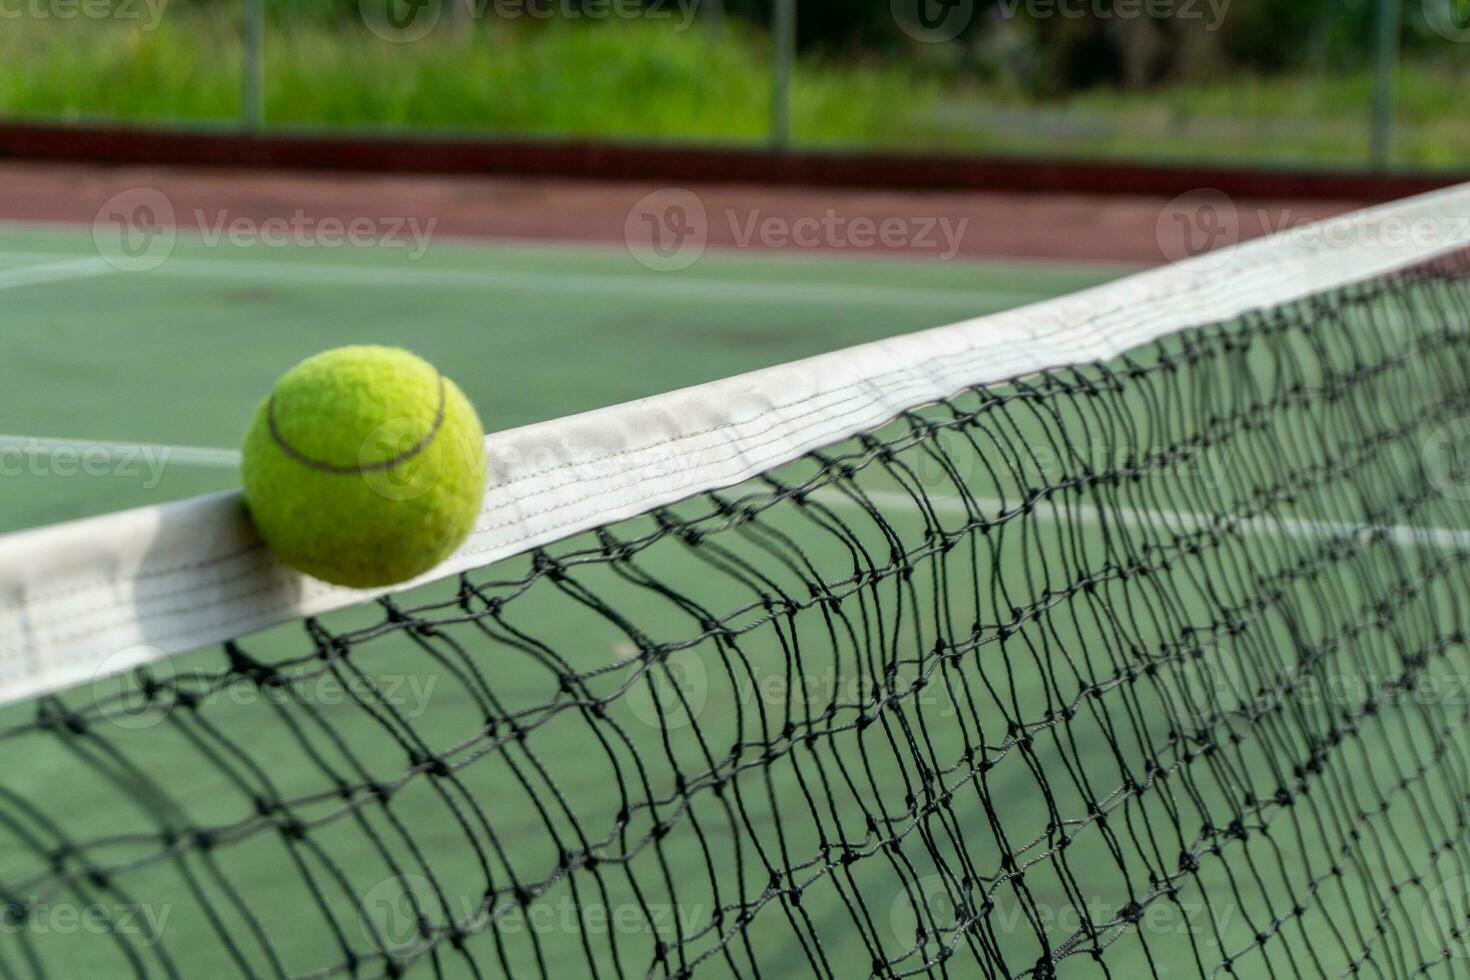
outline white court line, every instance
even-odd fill
[[[1226,525],[1254,535],[1282,534],[1311,540],[1365,538],[1383,532],[1396,544],[1404,546],[1432,546],[1451,549],[1470,548],[1470,531],[1436,527],[1418,528],[1400,525],[1374,525],[1316,521],[1295,518],[1263,517],[1229,521]],[[1121,507],[1104,510],[1091,504],[1073,503],[1059,509],[1090,525],[1120,521],[1131,526],[1165,525],[1199,531],[1222,526],[1218,516],[1186,511],[1152,511]],[[914,499],[901,491],[864,491],[864,495],[881,509],[917,510]],[[860,504],[839,490],[829,487],[815,492],[813,496],[825,503],[860,509]],[[967,512],[963,501],[940,498],[928,501],[935,513],[945,516],[965,516]],[[999,499],[977,498],[974,503],[986,512],[999,512],[1004,505]],[[1038,505],[1037,514],[1049,515],[1050,508]]]
[[[628,254],[627,245],[616,240],[558,240],[542,238],[438,232],[432,234],[431,249],[442,245],[458,248],[540,255],[594,254],[600,257],[622,257]],[[1019,267],[1041,267],[1064,273],[1081,269],[1115,273],[1120,276],[1154,267],[1158,263],[1132,260],[1058,257],[1053,255],[973,255],[962,258],[963,265],[996,271]],[[924,263],[932,257],[911,252],[890,253],[871,251],[814,250],[798,253],[788,250],[742,247],[737,245],[711,243],[706,246],[706,254],[735,259],[746,257],[757,259],[776,254],[817,265],[827,263],[837,266],[844,262],[869,262]],[[0,219],[0,234],[40,237],[51,232],[74,240],[78,232],[88,232],[93,223],[60,220]],[[203,236],[178,227],[180,237],[197,246]]]
[[[25,266],[0,271],[0,289],[14,288],[37,284],[50,283],[107,274],[116,270],[100,257],[66,259],[65,260]]]
[[[599,294],[618,293],[658,296],[685,296],[702,299],[717,298],[744,301],[770,299],[832,303],[848,301],[909,306],[918,304],[989,308],[998,305],[1023,305],[1049,297],[1043,294],[868,286],[857,284],[739,281],[691,278],[678,274],[631,275],[365,267],[230,260],[168,259],[150,275],[195,278],[242,278],[315,283],[329,281],[366,285],[452,286],[525,290],[552,295],[570,292]]]
[[[293,263],[259,260],[170,258],[142,275],[157,277],[269,280],[312,283],[344,282],[356,285],[445,286],[526,290],[544,294],[621,292],[641,295],[731,299],[742,301],[772,299],[825,303],[860,302],[910,307],[916,304],[954,306],[981,311],[999,306],[1019,306],[1051,298],[1051,293],[1012,292],[853,284],[695,278],[676,273],[622,274],[566,273]],[[57,258],[57,253],[26,253],[0,250],[0,258],[31,257]],[[84,260],[100,264],[108,271],[101,259]]]
[[[0,459],[7,450],[19,451],[22,455],[53,458],[63,453],[90,459],[104,458],[114,462],[129,462],[140,458],[157,459],[161,462],[203,467],[239,469],[240,452],[235,450],[142,443],[131,443],[94,440],[51,438],[0,434]]]

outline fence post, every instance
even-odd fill
[[[248,132],[257,133],[263,130],[264,124],[263,91],[263,52],[265,19],[264,10],[265,0],[243,0],[244,10],[242,86],[242,126]]]
[[[1399,69],[1401,34],[1401,0],[1378,0],[1375,60],[1375,75],[1372,118],[1371,151],[1371,163],[1374,170],[1384,171],[1390,168],[1392,161],[1397,76]]]
[[[774,0],[772,35],[773,53],[773,87],[771,143],[775,149],[785,149],[790,143],[790,117],[791,87],[796,45],[796,0]]]

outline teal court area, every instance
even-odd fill
[[[1120,268],[853,259],[849,257],[710,253],[682,273],[659,273],[643,267],[624,249],[434,241],[416,260],[406,248],[244,247],[180,237],[167,261],[150,271],[121,272],[99,256],[90,228],[9,226],[0,231],[0,286],[5,312],[0,372],[6,407],[0,433],[0,530],[10,531],[237,486],[232,457],[189,448],[235,450],[254,406],[286,368],[316,351],[353,342],[407,346],[445,369],[471,397],[490,432],[580,412],[888,336],[1033,302],[1114,277]]]
[[[1175,335],[1110,362],[966,392],[752,479],[377,603],[361,604],[0,711],[0,973],[22,975],[583,977],[1096,975],[1403,976],[1462,968],[1454,883],[1470,872],[1463,818],[1467,700],[1454,688],[1470,562],[1464,500],[1426,490],[1418,456],[1429,435],[1466,408],[1463,273],[1358,289]],[[13,232],[5,358],[11,444],[48,436],[25,460],[67,461],[64,439],[180,454],[158,477],[26,472],[3,481],[6,520],[21,527],[233,486],[230,450],[255,402],[286,364],[340,342],[408,343],[460,381],[493,430],[550,418],[1085,288],[1118,270],[712,255],[678,276],[648,272],[622,251],[443,244],[416,263],[372,252],[228,254],[186,242],[155,272],[122,273],[88,255],[85,233]]]

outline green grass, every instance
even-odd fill
[[[770,90],[767,52],[761,38],[731,31],[723,42],[703,33],[621,23],[584,28],[482,29],[400,45],[385,43],[363,27],[352,31],[305,22],[277,27],[267,39],[266,115],[272,124],[466,129],[521,134],[759,140],[769,131]],[[238,117],[241,50],[231,25],[196,15],[163,20],[153,32],[115,24],[64,25],[30,21],[0,37],[0,112],[13,116],[74,119],[100,116],[149,121],[227,122]],[[797,90],[800,127],[818,137],[873,143],[883,138],[886,122],[912,96],[917,77],[902,68],[808,68]]]
[[[546,136],[762,141],[770,130],[770,50],[765,36],[737,25],[717,35],[699,27],[679,32],[672,22],[540,23],[498,22],[459,32],[440,31],[411,44],[387,44],[366,29],[306,15],[274,22],[267,39],[266,116],[272,126],[377,127]],[[1233,77],[1216,82],[1136,91],[1096,90],[1042,103],[968,73],[902,60],[808,57],[796,68],[792,129],[804,144],[1158,159],[1356,165],[1366,159],[1371,78],[1368,72]],[[241,47],[234,21],[197,12],[169,13],[150,31],[134,23],[13,19],[0,34],[0,113],[13,117],[228,124],[239,118]],[[1406,63],[1402,77],[1396,163],[1417,166],[1457,166],[1470,155],[1470,129],[1460,124],[1456,95],[1466,84],[1466,66],[1438,61]]]

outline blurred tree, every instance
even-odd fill
[[[1171,75],[1172,79],[1183,81],[1207,81],[1219,78],[1229,70],[1231,59],[1227,51],[1225,35],[1219,30],[1212,28],[1207,21],[1200,20],[1175,22],[1171,34],[1176,56]]]
[[[1366,60],[1371,49],[1373,0],[1340,0],[1327,4],[1285,3],[1272,1],[1230,10],[1225,21],[1227,55],[1233,63],[1269,71],[1309,66],[1313,60],[1329,64],[1356,48],[1356,58]]]
[[[798,44],[803,50],[820,49],[847,51],[862,50],[878,52],[893,51],[904,37],[895,25],[890,0],[800,0],[798,11]],[[725,0],[725,6],[731,15],[770,26],[773,0]]]
[[[727,15],[724,0],[699,0],[700,5],[698,11],[701,19],[706,26],[717,34],[723,32]]]
[[[1166,71],[1172,55],[1171,33],[1162,22],[1148,17],[1107,20],[1102,26],[1103,31],[1117,47],[1120,80],[1128,88],[1139,88],[1157,81]]]
[[[1371,62],[1374,16],[1379,0],[1232,0],[1218,24],[1209,3],[1190,4],[1197,17],[1124,17],[1112,7],[1116,0],[1067,0],[1065,17],[1057,0],[1044,6],[1031,0],[973,0],[975,12],[966,31],[949,44],[920,44],[896,27],[891,0],[799,0],[797,41],[803,50],[893,58],[911,58],[940,69],[999,74],[1040,94],[1057,94],[1102,85],[1138,86],[1211,77],[1228,70],[1278,71],[1358,69]],[[1470,0],[1427,0],[1403,4],[1405,45],[1411,50],[1448,56],[1459,50],[1432,29],[1426,17],[1442,3],[1448,17],[1463,9],[1470,20]],[[359,0],[267,0],[273,19],[360,22]],[[701,22],[714,29],[728,17],[769,28],[773,0],[697,0]],[[495,9],[493,0],[442,0],[450,23],[468,21],[470,9]],[[240,10],[240,0],[170,0],[172,9]],[[941,0],[902,0],[906,3],[937,3]],[[564,0],[577,10],[583,0]]]
[[[1117,81],[1122,75],[1122,54],[1117,40],[1109,35],[1102,20],[1094,18],[1071,18],[1049,17],[1036,20],[1043,68],[1037,80],[1037,88],[1043,94],[1057,94],[1089,88],[1100,84]]]

